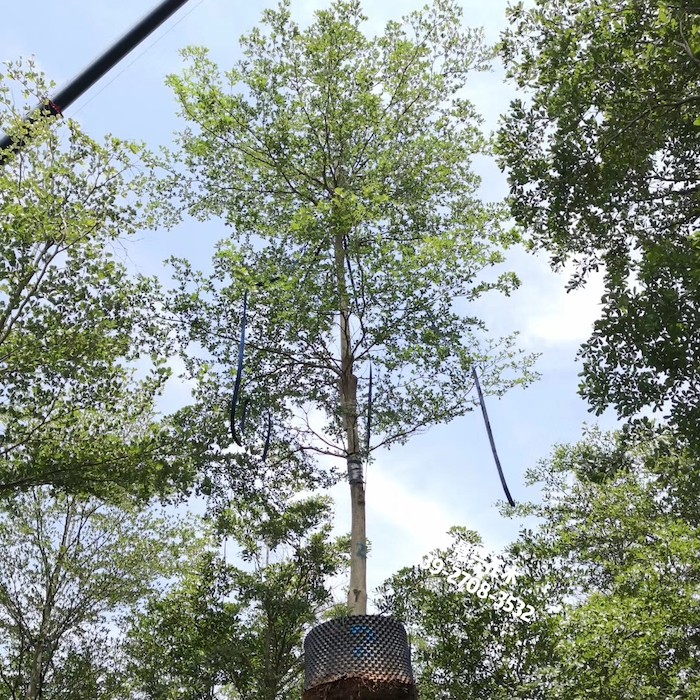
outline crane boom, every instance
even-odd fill
[[[40,105],[27,117],[27,121],[33,121],[43,114],[59,115],[119,62],[140,43],[189,0],[165,0],[140,21],[66,86],[48,100],[46,104]],[[6,161],[12,152],[20,149],[24,142],[5,135],[0,142],[0,165]]]

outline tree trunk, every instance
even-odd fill
[[[32,659],[29,682],[25,696],[26,700],[36,700],[40,695],[42,688],[42,681],[44,666],[43,646],[45,641],[41,637],[32,653]]]
[[[358,431],[357,390],[357,377],[354,373],[354,357],[352,347],[350,318],[351,310],[345,273],[345,252],[342,233],[335,233],[335,260],[339,299],[340,346],[341,356],[340,403],[346,437],[347,451],[347,466],[351,497],[351,553],[350,584],[348,594],[348,605],[352,615],[365,615],[367,610],[365,496],[362,463]]]
[[[73,499],[69,498],[67,505],[66,516],[64,521],[59,550],[53,568],[49,570],[50,553],[46,551],[47,543],[41,539],[39,506],[37,503],[37,541],[41,550],[42,558],[44,565],[44,573],[46,591],[42,609],[42,618],[32,656],[30,676],[25,695],[25,700],[38,700],[43,692],[43,686],[46,669],[51,662],[60,636],[59,632],[51,630],[60,577],[63,570],[63,560],[69,545],[69,541],[73,523]]]

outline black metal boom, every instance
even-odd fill
[[[110,70],[140,43],[189,0],[165,0],[146,16],[103,54],[45,104],[39,106],[27,117],[27,121],[32,121],[42,114],[60,115],[69,106]],[[6,161],[10,153],[19,149],[23,143],[6,135],[0,142],[0,165]]]

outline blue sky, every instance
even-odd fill
[[[475,411],[449,425],[436,427],[412,440],[407,446],[378,454],[367,475],[367,528],[374,549],[368,565],[370,590],[399,567],[415,563],[424,553],[447,542],[445,531],[452,525],[462,525],[480,532],[488,549],[498,549],[516,536],[519,523],[502,517],[495,504],[503,497],[480,413]],[[578,346],[590,333],[603,287],[595,278],[584,291],[565,294],[566,275],[551,273],[545,259],[514,250],[507,265],[521,276],[522,286],[512,297],[482,303],[482,315],[495,333],[521,332],[521,347],[541,354],[537,367],[543,378],[527,390],[514,390],[501,399],[486,400],[501,459],[514,500],[538,499],[537,489],[525,489],[523,472],[549,453],[555,444],[578,440],[584,422],[594,420],[576,391],[580,366],[575,357]],[[234,0],[192,0],[65,113],[76,120],[98,141],[106,133],[143,141],[152,147],[168,143],[178,127],[173,96],[164,84],[164,76],[181,68],[178,49],[191,44],[206,45],[219,65],[228,69],[238,56],[238,37],[256,24],[263,8],[276,4],[271,0],[254,3]],[[157,0],[65,0],[58,4],[41,0],[26,0],[5,7],[0,32],[0,60],[35,56],[38,66],[61,87],[157,4]],[[171,232],[146,232],[127,248],[135,268],[147,274],[163,273],[162,260],[172,254],[189,258],[195,266],[206,270],[215,242],[225,234],[222,224],[187,222]],[[468,94],[486,119],[486,128],[492,129],[514,95],[514,87],[505,85],[502,67],[496,65],[492,73],[476,75]],[[484,27],[488,39],[494,41],[506,23],[504,0],[463,0],[466,23]],[[364,0],[369,31],[379,31],[384,23],[424,4],[423,0]],[[474,167],[482,177],[482,196],[496,201],[507,193],[506,177],[493,164],[481,158]],[[332,490],[337,500],[336,521],[339,532],[349,531],[349,504],[347,483]],[[319,0],[292,0],[292,11],[302,25],[311,19],[313,11],[328,4]],[[168,389],[164,408],[172,411],[188,399],[188,387],[175,384]],[[613,427],[613,415],[604,415],[601,425]]]

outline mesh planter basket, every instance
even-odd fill
[[[305,690],[346,678],[356,678],[374,682],[384,682],[414,685],[409,648],[406,632],[401,622],[389,617],[365,615],[335,619],[322,624],[310,631],[304,642]]]

